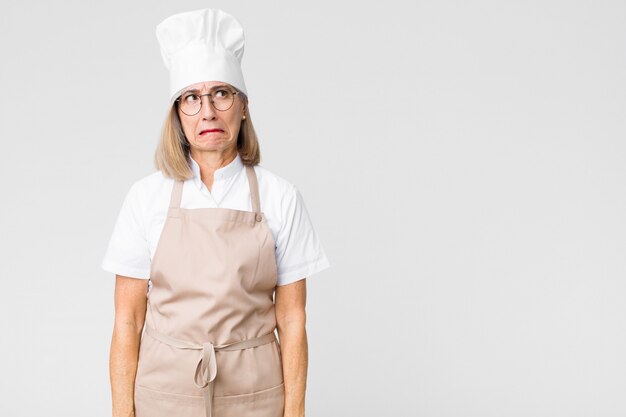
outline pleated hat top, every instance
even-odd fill
[[[241,64],[244,52],[245,37],[242,25],[231,15],[219,9],[207,8],[175,14],[168,17],[156,26],[156,34],[164,63],[169,72],[170,106],[185,88],[195,83],[207,81],[220,81],[230,84],[247,95]]]

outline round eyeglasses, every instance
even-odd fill
[[[202,105],[202,96],[208,96],[208,100],[215,109],[219,111],[226,111],[231,108],[231,107],[234,102],[234,96],[240,92],[236,91],[230,91],[232,90],[221,88],[223,89],[218,89],[211,93],[203,94],[199,94],[195,92],[187,92],[176,99],[182,112],[189,116],[194,116],[200,112]]]

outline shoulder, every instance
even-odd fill
[[[161,171],[157,170],[149,174],[137,179],[133,182],[132,187],[135,187],[138,191],[143,192],[148,192],[159,189],[169,183],[169,184],[173,183],[173,178],[165,177]]]
[[[288,222],[296,218],[300,218],[304,215],[308,215],[304,199],[297,186],[292,182],[284,177],[256,164],[255,169],[257,173],[260,194],[265,197],[266,206],[272,206],[276,212],[279,221],[282,228],[288,227]]]
[[[259,185],[259,188],[263,189],[275,196],[279,196],[283,197],[291,195],[295,192],[296,187],[293,183],[284,177],[277,174],[261,165],[258,164],[254,166]]]
[[[174,182],[173,178],[165,177],[161,171],[156,171],[152,173],[134,180],[129,187],[126,197],[130,204],[134,205],[139,211],[144,211],[146,207],[150,207],[163,198],[163,195],[170,192]]]

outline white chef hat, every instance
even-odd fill
[[[207,81],[220,81],[230,84],[247,95],[247,92],[241,68],[245,40],[242,26],[234,17],[218,9],[205,8],[200,10],[185,12],[170,16],[157,25],[156,34],[160,47],[163,60],[170,76],[170,106],[179,95],[183,89],[195,83]]]

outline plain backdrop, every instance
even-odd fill
[[[1,189],[0,416],[111,416],[108,359],[112,328],[114,276],[99,268],[124,196],[132,182],[156,170],[151,162],[168,103],[168,80],[155,35],[155,26],[170,14],[207,7],[221,8],[241,21],[247,36],[242,68],[249,91],[251,113],[261,141],[262,165],[298,186],[332,267],[307,279],[309,356],[307,416],[356,416],[493,417],[622,416],[626,414],[626,192],[626,3],[622,1],[313,1],[2,1],[0,8],[0,87]]]

